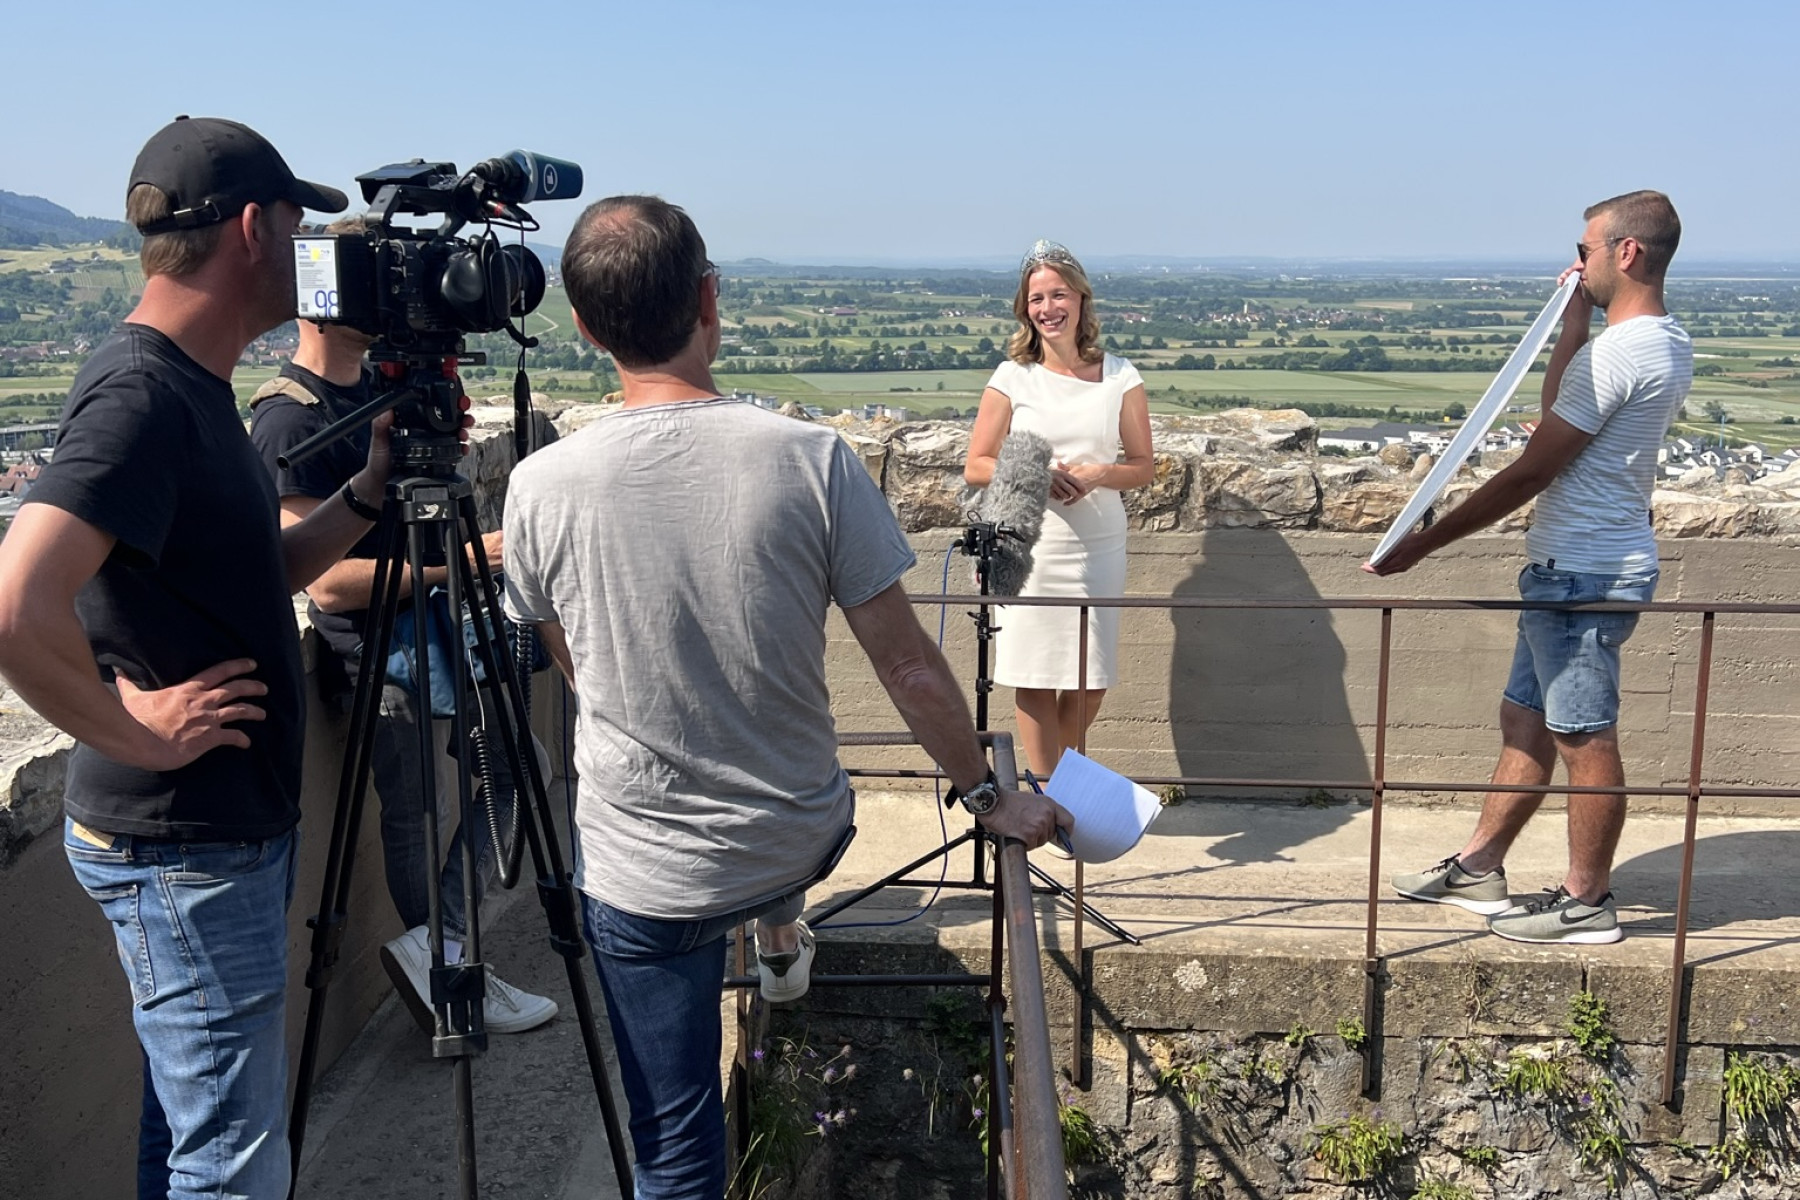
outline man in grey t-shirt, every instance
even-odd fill
[[[1657,550],[1649,519],[1658,447],[1692,385],[1692,351],[1688,335],[1667,312],[1663,294],[1666,269],[1680,239],[1680,221],[1666,195],[1639,190],[1591,206],[1572,272],[1583,274],[1551,356],[1542,392],[1543,419],[1520,458],[1433,526],[1410,533],[1372,572],[1383,575],[1405,571],[1430,553],[1495,521],[1537,496],[1519,588],[1525,601],[1649,602],[1658,579]],[[1503,749],[1476,828],[1463,850],[1425,871],[1394,876],[1401,895],[1487,913],[1491,931],[1516,941],[1591,944],[1617,941],[1622,936],[1610,888],[1610,871],[1627,809],[1624,795],[1571,794],[1568,806],[1569,866],[1561,885],[1522,905],[1512,904],[1503,865],[1505,854],[1542,801],[1542,793],[1507,791],[1507,785],[1547,786],[1558,757],[1575,787],[1623,787],[1618,737],[1620,647],[1636,626],[1636,614],[1524,611],[1500,714]],[[1607,329],[1590,344],[1589,326],[1595,307],[1607,311]]]
[[[688,215],[656,197],[605,199],[582,214],[566,245],[561,271],[581,334],[612,354],[623,384],[624,407],[528,459],[512,474],[505,517],[506,608],[516,620],[535,623],[577,694],[579,886],[630,1106],[638,1200],[716,1200],[724,1193],[724,1124],[717,1066],[726,933],[755,918],[763,994],[782,1001],[804,994],[813,945],[799,917],[806,887],[824,877],[847,841],[854,798],[839,763],[824,674],[826,610],[837,603],[899,712],[987,829],[1040,846],[1070,815],[1039,795],[995,790],[958,683],[914,615],[899,580],[915,559],[878,488],[835,432],[719,398],[708,368],[719,348],[718,276]]]

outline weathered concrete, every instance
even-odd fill
[[[1800,969],[1800,890],[1779,884],[1800,834],[1793,822],[1711,817],[1701,822],[1690,950],[1693,966],[1682,1108],[1673,1114],[1656,1103],[1680,822],[1648,815],[1629,823],[1617,878],[1628,940],[1578,951],[1519,947],[1484,934],[1478,917],[1382,895],[1380,948],[1386,957],[1381,1097],[1360,1097],[1358,1063],[1332,1031],[1361,1010],[1361,946],[1369,813],[1360,807],[1188,803],[1166,811],[1145,841],[1125,859],[1086,870],[1088,899],[1146,939],[1142,949],[1116,943],[1089,925],[1082,959],[1094,996],[1082,1043],[1087,1085],[1070,1093],[1125,1156],[1083,1171],[1088,1196],[1339,1196],[1309,1159],[1313,1128],[1353,1111],[1396,1121],[1417,1138],[1408,1170],[1462,1179],[1483,1196],[1533,1196],[1556,1179],[1570,1196],[1604,1192],[1570,1157],[1553,1113],[1499,1091],[1495,1072],[1513,1047],[1564,1054],[1570,997],[1585,987],[1606,999],[1623,1050],[1615,1067],[1637,1159],[1665,1178],[1680,1175],[1668,1145],[1678,1138],[1703,1150],[1724,1135],[1719,1084],[1726,1050],[1800,1046],[1800,1021],[1791,999]],[[973,1195],[980,1167],[968,1129],[968,1064],[957,1059],[973,995],[825,988],[777,1015],[776,1030],[854,1044],[862,1073],[844,1102],[860,1108],[830,1169],[840,1197]],[[409,1020],[386,1010],[328,1080],[319,1102],[302,1195],[380,1194],[402,1200],[440,1195],[450,1131],[445,1065],[430,1060]],[[608,1195],[610,1168],[571,1023],[562,1018],[541,1033],[497,1041],[475,1072],[483,1178],[505,1178],[523,1196]],[[821,930],[820,973],[986,971],[988,901],[978,894],[946,891],[921,918],[899,927]],[[812,896],[815,908],[933,847],[941,837],[929,794],[865,792],[859,799],[859,836],[836,875]],[[567,1001],[559,965],[543,952],[536,906],[516,898],[493,920],[494,944],[519,982]],[[1039,899],[1055,1053],[1066,1069],[1073,1049],[1072,927],[1066,906]],[[1387,814],[1387,864],[1411,868],[1454,847],[1471,819],[1455,809],[1394,809]],[[1563,859],[1561,818],[1549,813],[1528,829],[1511,862],[1518,889],[1549,884]],[[1164,1078],[1173,1064],[1213,1062],[1219,1091],[1195,1114]],[[899,885],[838,920],[892,921],[914,913],[931,889]],[[1451,1152],[1494,1144],[1506,1161],[1490,1182]],[[1282,1040],[1297,1025],[1319,1032],[1304,1051]],[[950,879],[968,878],[967,851],[950,861]],[[924,1132],[928,1101],[939,1105],[934,1134]],[[1774,1198],[1773,1184],[1736,1194]],[[1068,879],[1071,867],[1045,859],[1052,873]]]
[[[1139,777],[1197,776],[1357,781],[1370,779],[1377,702],[1380,614],[1375,610],[1169,609],[1126,609],[1121,618],[1121,683],[1108,695],[1088,738],[1094,754]],[[1301,530],[1219,529],[1200,533],[1135,533],[1129,540],[1127,595],[1234,599],[1341,597],[1515,597],[1523,540],[1515,535],[1478,536],[1459,543],[1402,576],[1382,580],[1360,570],[1374,537]],[[1395,613],[1393,628],[1387,779],[1485,781],[1499,747],[1494,723],[1513,652],[1515,613],[1467,611]],[[1800,774],[1800,704],[1784,681],[1800,655],[1800,616],[1724,616],[1717,618],[1704,780],[1712,785],[1789,787]],[[1646,786],[1686,787],[1698,662],[1699,615],[1645,617],[1624,652],[1621,731],[1628,781]],[[1660,600],[1780,602],[1800,595],[1800,560],[1787,545],[1715,540],[1662,542]],[[841,729],[893,729],[900,724],[840,617],[832,617],[829,669]],[[959,531],[945,528],[911,535],[920,562],[904,581],[914,595],[944,591],[947,552]],[[967,686],[977,659],[971,621],[958,609],[943,617],[945,654]],[[1748,814],[1794,812],[1791,802],[1715,797],[1706,811]],[[950,555],[948,591],[973,593],[969,559]],[[1012,728],[1009,688],[991,694],[993,727]],[[1477,795],[1395,794],[1396,802],[1476,801]],[[1676,811],[1681,797],[1638,797],[1641,811]],[[922,607],[920,617],[935,633],[939,610]],[[893,753],[875,756],[870,766],[900,761]],[[1003,607],[995,621],[1006,637]]]

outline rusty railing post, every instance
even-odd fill
[[[1079,1087],[1085,1080],[1083,1045],[1083,1032],[1088,1018],[1089,994],[1083,959],[1086,911],[1084,865],[1077,857],[1074,861],[1074,922],[1072,948],[1072,966],[1075,977],[1075,1003],[1070,1045],[1069,1075],[1072,1082]],[[1079,608],[1080,618],[1078,645],[1078,693],[1080,705],[1077,750],[1085,756],[1087,749],[1087,675],[1089,640],[1089,606],[1083,605]]]
[[[1378,677],[1378,695],[1373,763],[1369,873],[1365,936],[1363,1015],[1364,1042],[1361,1048],[1361,1092],[1372,1097],[1379,1088],[1376,1051],[1380,961],[1377,948],[1378,913],[1383,805],[1385,782],[1385,761],[1391,654],[1392,608],[1382,608]]]
[[[1705,724],[1708,705],[1715,612],[1708,611],[1703,614],[1692,733],[1681,872],[1679,884],[1661,1094],[1661,1104],[1672,1108],[1677,1084],[1677,1065],[1685,975],[1685,945],[1687,934],[1704,750]]]

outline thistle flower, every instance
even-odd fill
[[[854,1062],[846,1066],[843,1077],[847,1080],[854,1079],[857,1073],[858,1067]]]
[[[822,1077],[823,1081],[828,1084],[834,1082],[838,1075],[836,1067],[827,1067],[824,1071]]]

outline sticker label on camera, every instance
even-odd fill
[[[332,320],[340,317],[337,247],[335,238],[308,239],[297,238],[294,243],[296,273],[297,317],[301,320]]]

